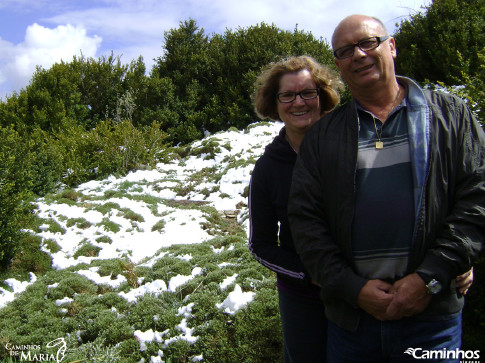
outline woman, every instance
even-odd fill
[[[277,284],[282,327],[285,362],[326,362],[326,333],[327,323],[324,313],[324,307],[319,297],[319,287],[314,284],[295,251],[287,218],[287,206],[293,168],[301,142],[307,130],[319,119],[337,105],[340,99],[339,91],[343,89],[343,84],[334,72],[307,56],[285,58],[278,62],[269,64],[256,81],[254,100],[256,113],[263,119],[281,120],[285,124],[278,136],[267,146],[263,155],[256,163],[251,177],[249,201],[250,221],[249,247],[251,252],[260,263],[277,273]],[[457,278],[457,285],[462,293],[466,293],[473,279],[472,270]]]
[[[321,362],[325,360],[326,324],[323,305],[319,297],[319,287],[313,284],[294,249],[287,218],[287,205],[293,169],[299,147],[307,130],[324,114],[334,108],[339,102],[339,90],[343,89],[343,85],[336,74],[306,55],[286,59],[269,65],[257,79],[254,100],[256,113],[263,119],[281,120],[285,125],[272,143],[266,147],[264,155],[258,160],[252,173],[249,198],[250,224],[249,248],[259,262],[277,273],[277,282],[284,343],[285,362]]]

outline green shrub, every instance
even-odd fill
[[[148,274],[147,279],[154,280],[161,279],[167,282],[174,276],[179,275],[187,276],[191,274],[193,267],[192,263],[170,255],[158,260],[152,267],[152,271]]]
[[[101,222],[96,225],[100,227],[102,226],[107,232],[111,232],[116,233],[120,231],[121,230],[121,226],[115,222],[112,221],[108,218],[103,218]]]
[[[217,139],[218,138],[210,137],[212,138],[208,138],[201,141],[199,146],[197,147],[193,147],[190,149],[189,156],[199,156],[203,154],[208,154],[210,157],[210,159],[213,159],[218,152],[219,154],[221,150],[219,144],[221,140]]]
[[[64,189],[58,194],[61,200],[62,199],[67,199],[72,201],[75,202],[78,200],[79,196],[78,192],[72,189]]]
[[[66,227],[71,227],[75,226],[80,229],[86,229],[91,227],[92,225],[90,222],[83,218],[72,218],[67,220]]]
[[[50,289],[48,295],[53,299],[61,299],[65,297],[73,298],[76,293],[77,298],[81,298],[77,295],[82,294],[86,294],[89,296],[95,295],[97,292],[97,288],[96,284],[92,281],[81,275],[75,272],[66,272],[62,274],[62,277],[58,283],[57,287]]]
[[[192,320],[192,324],[199,327],[205,333],[204,325],[205,327],[206,325],[209,333],[212,329],[212,324],[214,323],[219,319],[224,318],[220,310],[215,306],[226,298],[214,293],[211,289],[201,288],[197,294],[190,295],[187,299],[187,303],[194,303],[192,310],[193,317]]]
[[[110,202],[108,202],[106,203],[94,205],[93,204],[92,209],[101,213],[104,215],[105,215],[112,211],[113,209],[120,210],[121,208],[118,203]]]
[[[130,308],[130,304],[122,297],[117,293],[113,292],[108,292],[104,294],[99,296],[97,300],[97,303],[103,305],[109,309],[115,308],[119,313],[122,313],[126,311]]]
[[[55,240],[51,239],[44,239],[42,243],[43,246],[52,253],[60,252],[61,248],[57,242]]]
[[[101,249],[100,247],[94,245],[87,241],[84,241],[81,245],[76,251],[73,255],[73,257],[77,259],[77,258],[81,256],[90,257],[96,257],[98,256]]]
[[[485,128],[485,51],[485,47],[477,54],[479,61],[479,67],[476,75],[470,75],[465,72],[461,71],[461,77],[463,80],[463,87],[444,87],[450,92],[460,97],[466,101],[469,107],[476,116],[481,125]],[[445,86],[442,82],[441,86]]]
[[[238,311],[234,320],[235,332],[235,343],[239,348],[239,353],[242,354],[247,362],[274,362],[282,360],[282,340],[281,325],[279,315],[278,299],[276,289],[261,289],[258,293],[253,301],[247,305],[247,307]]]
[[[151,329],[155,331],[163,331],[167,329],[171,329],[180,322],[180,317],[177,317],[177,309],[181,306],[181,302],[174,294],[168,293],[164,293],[158,296],[147,294],[139,298],[130,311],[130,314],[128,318],[128,324],[132,325],[135,330],[145,331]]]
[[[81,193],[75,190],[70,188],[66,188],[61,190],[54,193],[48,194],[44,197],[45,204],[59,203],[66,204],[72,206],[77,205],[79,200],[83,197]]]
[[[32,156],[29,150],[29,142],[25,140],[13,129],[0,127],[0,236],[0,270],[5,270],[8,266],[18,247],[24,220],[29,217],[32,207],[28,201],[32,193],[33,181],[35,177],[32,172]]]
[[[41,245],[41,237],[26,235],[20,239],[18,252],[13,257],[11,268],[12,272],[20,275],[27,276],[31,272],[37,275],[44,275],[51,267],[51,257],[40,249]]]
[[[142,215],[138,214],[127,208],[122,208],[121,211],[121,215],[125,218],[133,222],[143,222],[145,221]]]
[[[164,230],[166,224],[165,220],[161,219],[153,225],[151,230],[152,232],[156,231],[161,232]]]
[[[102,243],[106,243],[110,244],[112,243],[112,239],[110,237],[106,236],[102,235],[104,236],[101,236],[97,238],[96,239],[97,242]]]
[[[124,175],[142,165],[154,166],[158,152],[164,145],[166,136],[157,123],[153,123],[149,126],[135,128],[129,120],[117,122],[106,120],[98,123],[95,128],[87,131],[81,126],[70,125],[56,135],[56,153],[62,156],[62,162],[64,173],[61,180],[70,187],[94,179],[100,179],[112,175]]]
[[[64,234],[66,233],[66,229],[61,226],[58,222],[52,219],[49,219],[44,222],[49,226],[48,231],[52,233],[57,233]]]
[[[90,263],[92,267],[97,267],[98,269],[97,271],[100,276],[113,276],[115,277],[119,275],[123,272],[123,262],[121,259],[117,259],[113,258],[113,259],[94,260]]]
[[[63,171],[63,165],[61,161],[62,157],[55,145],[55,141],[44,131],[37,127],[30,136],[32,140],[30,151],[33,156],[31,171],[34,177],[32,188],[32,192],[41,197],[56,190],[59,186]]]
[[[123,358],[123,353],[119,344],[109,346],[103,338],[100,338],[95,341],[76,346],[78,343],[74,341],[68,346],[72,347],[74,344],[74,348],[70,348],[67,352],[65,357],[66,361],[71,362],[113,362],[113,363],[126,361]]]

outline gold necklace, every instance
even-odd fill
[[[378,133],[376,123],[375,117],[372,115],[374,123],[376,134],[376,135],[378,139],[375,144],[375,148],[378,149],[383,149],[383,143],[381,140],[382,133],[383,129],[383,124],[380,129],[380,133]]]
[[[381,140],[381,138],[383,130],[383,123],[380,129],[380,133],[379,134],[377,130],[376,121],[374,115],[372,115],[374,123],[377,139],[378,139],[375,144],[375,148],[378,149],[383,149],[383,143]],[[394,100],[391,107],[391,113],[394,108],[399,100],[401,92],[401,88],[398,84],[398,92],[395,99]]]

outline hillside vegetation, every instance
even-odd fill
[[[195,360],[211,362],[278,362],[282,354],[275,276],[252,257],[247,247],[248,213],[246,202],[250,173],[256,160],[281,127],[281,123],[250,125],[244,132],[234,130],[214,135],[184,147],[167,150],[163,155],[168,161],[158,164],[152,170],[137,171],[120,178],[111,177],[97,182],[87,182],[74,189],[65,189],[35,201],[35,222],[22,242],[23,254],[14,260],[11,270],[13,276],[0,284],[0,359],[7,359],[13,350],[5,347],[35,345],[41,347],[30,354],[48,353],[47,343],[62,337],[67,343],[66,361],[138,362],[142,359],[147,361],[184,362]]]

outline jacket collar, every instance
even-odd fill
[[[406,87],[407,91],[406,97],[407,107],[407,116],[410,151],[413,175],[415,214],[417,218],[423,204],[424,190],[429,161],[430,125],[430,108],[424,93],[423,89],[412,80],[405,77],[398,77],[398,81]]]

